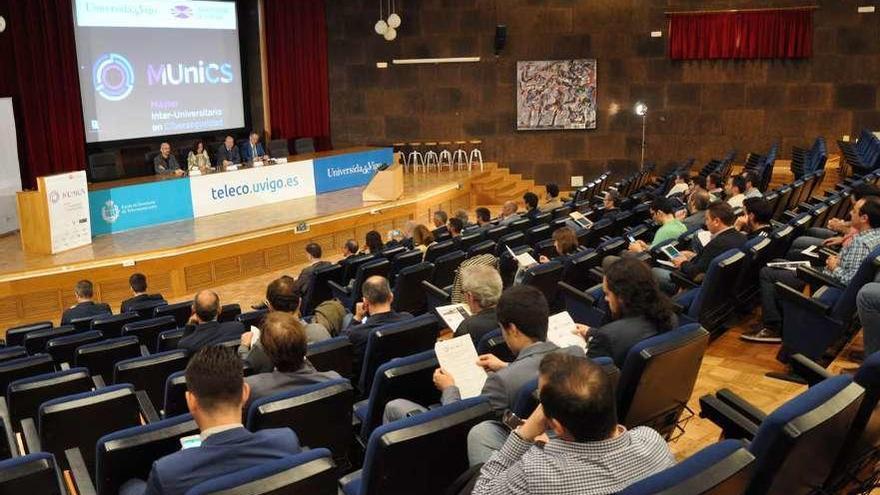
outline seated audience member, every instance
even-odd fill
[[[179,165],[176,157],[171,152],[171,147],[169,143],[163,142],[160,146],[160,152],[155,156],[153,161],[155,174],[160,175],[169,175],[182,176],[184,172]]]
[[[564,205],[559,197],[560,192],[558,185],[554,183],[549,183],[545,185],[546,197],[546,203],[540,206],[540,210],[542,213],[551,211]]]
[[[678,321],[672,302],[659,288],[650,268],[642,261],[632,258],[622,258],[610,265],[605,272],[602,287],[613,321],[597,328],[578,326],[579,333],[589,340],[588,357],[611,357],[618,368],[622,369],[629,350],[640,341],[677,327]]]
[[[161,294],[147,294],[147,281],[145,275],[136,272],[129,277],[129,284],[134,296],[122,302],[120,310],[120,313],[126,313],[130,311],[134,311],[145,305],[153,305],[165,301]]]
[[[464,230],[474,224],[469,221],[468,213],[466,209],[458,209],[455,213],[455,217],[460,219],[462,222]]]
[[[512,201],[506,201],[503,205],[501,214],[499,218],[499,225],[508,225],[512,223],[521,219],[521,216],[517,212],[518,207],[516,203]]]
[[[826,227],[813,227],[806,230],[805,235],[799,237],[794,240],[785,259],[794,260],[808,259],[803,257],[801,252],[810,246],[824,246],[831,247],[848,245],[857,231],[851,227],[850,222],[837,218],[832,218],[827,221]],[[880,189],[872,184],[858,184],[852,190],[852,201],[857,201],[864,198],[875,196],[880,196]]]
[[[270,312],[261,324],[260,343],[270,366],[245,379],[251,390],[250,397],[244,408],[245,415],[251,403],[259,399],[300,387],[342,378],[336,371],[319,372],[306,359],[309,340],[303,324],[294,314],[278,312]]]
[[[354,239],[348,239],[344,244],[341,249],[341,253],[344,258],[338,263],[342,264],[348,258],[355,255],[359,253],[359,247],[357,241]]]
[[[423,224],[418,224],[413,231],[413,242],[414,248],[422,252],[423,258],[429,246],[435,244],[434,238],[430,231]]]
[[[762,197],[747,197],[743,203],[743,212],[737,219],[735,223],[736,229],[746,234],[749,240],[759,236],[764,237],[769,237],[774,230],[770,224],[773,212],[769,202]]]
[[[553,232],[552,237],[554,244],[554,248],[557,254],[556,259],[562,262],[566,268],[570,265],[570,259],[571,255],[577,253],[580,248],[576,233],[572,228],[566,226],[558,228]],[[538,261],[541,263],[545,263],[551,260],[542,254]]]
[[[517,356],[513,362],[507,363],[490,354],[479,355],[477,364],[489,372],[481,394],[487,397],[495,415],[499,420],[505,411],[511,408],[521,387],[536,377],[541,359],[546,355],[561,350],[555,344],[546,341],[549,313],[547,301],[539,290],[529,286],[518,285],[504,291],[498,303],[496,311],[503,337],[512,353]],[[487,460],[493,452],[499,449],[507,436],[507,428],[499,421],[483,422],[470,432],[468,441],[470,462],[474,465]],[[434,384],[442,393],[441,400],[444,405],[460,400],[460,393],[453,376],[441,368],[434,372]],[[405,399],[397,399],[386,404],[383,419],[386,423],[400,419],[411,413],[424,412],[426,408]],[[580,347],[572,346],[561,351],[583,357],[583,351]]]
[[[239,149],[235,144],[233,136],[227,135],[225,138],[224,143],[220,146],[215,154],[215,166],[220,167],[227,167],[227,166],[241,163],[241,157]]]
[[[491,223],[491,214],[488,208],[482,207],[477,207],[475,213],[477,223],[462,233],[467,234],[483,232],[495,226],[495,225]]]
[[[215,292],[208,290],[202,290],[195,295],[192,309],[193,313],[184,329],[183,337],[178,343],[178,348],[185,350],[192,354],[204,347],[240,339],[245,330],[243,324],[237,321],[220,322],[216,321],[220,313],[221,307],[219,296]]]
[[[850,282],[861,264],[870,252],[880,244],[880,197],[867,197],[854,202],[851,212],[851,227],[857,232],[852,238],[849,244],[841,249],[838,255],[828,257],[823,272],[845,286]],[[760,324],[740,337],[744,340],[755,342],[776,343],[781,342],[780,330],[783,319],[779,299],[776,294],[775,283],[780,282],[800,292],[807,284],[797,277],[796,272],[779,268],[765,267],[760,270],[759,282],[761,298],[763,329]]]
[[[532,192],[527,192],[523,195],[523,199],[526,209],[525,216],[530,219],[534,219],[541,211],[538,207],[539,199],[537,195]]]
[[[723,187],[722,178],[720,174],[716,173],[711,173],[707,178],[707,190],[710,195],[710,202],[712,202],[724,199],[724,191]]]
[[[398,229],[394,229],[388,232],[387,236],[389,240],[385,246],[388,249],[396,247],[402,246],[405,239],[404,234]]]
[[[251,433],[242,424],[242,406],[248,401],[250,388],[243,380],[242,363],[232,350],[217,346],[203,348],[193,356],[186,369],[186,404],[200,430],[201,446],[186,448],[157,460],[153,465],[146,483],[140,480],[129,480],[120,490],[120,495],[183,495],[199,483],[233,472],[253,467],[297,453],[301,450],[296,436],[290,428],[265,429]]]
[[[482,467],[471,495],[541,494],[568,495],[617,493],[635,482],[669,468],[675,464],[674,457],[665,441],[656,431],[644,426],[628,430],[618,423],[615,395],[611,381],[602,368],[586,359],[556,353],[547,355],[539,365],[539,394],[541,403],[523,424],[507,435],[502,447]],[[544,433],[552,429],[553,438],[548,438]]]
[[[194,170],[198,170],[203,173],[205,173],[212,168],[209,156],[202,140],[197,140],[194,144],[192,149],[187,156],[187,166],[190,171]]]
[[[433,213],[432,220],[435,229],[441,229],[446,226],[448,220],[448,216],[446,212],[442,210],[438,210]]]
[[[616,218],[621,212],[620,207],[622,201],[618,192],[611,190],[606,190],[603,199],[603,213],[602,218],[608,218],[612,220]]]
[[[701,282],[703,276],[714,258],[732,248],[740,248],[747,240],[746,236],[732,227],[736,219],[733,209],[727,202],[715,202],[707,209],[705,225],[711,235],[711,239],[698,254],[691,251],[681,251],[679,256],[671,261],[684,276],[696,282]],[[669,294],[675,291],[675,285],[671,280],[671,271],[661,268],[654,268],[654,272],[662,289]]]
[[[306,245],[305,250],[309,265],[303,268],[293,285],[293,291],[298,297],[302,298],[308,289],[312,279],[316,270],[322,267],[331,265],[332,263],[322,260],[322,249],[319,244],[312,242]]]
[[[705,191],[697,190],[688,198],[687,205],[687,211],[688,215],[682,221],[688,231],[692,231],[701,228],[705,225],[705,217],[707,209],[710,203],[710,198],[709,193]]]
[[[305,333],[308,343],[318,342],[332,337],[324,326],[318,323],[306,323],[300,319],[300,298],[294,291],[294,279],[284,276],[275,280],[268,285],[266,292],[266,304],[271,313],[278,312],[291,315],[298,320]],[[272,365],[261,343],[262,332],[257,328],[251,327],[248,331],[241,335],[241,342],[239,346],[239,353],[255,372],[262,372],[272,370]]]
[[[752,172],[744,172],[742,176],[745,182],[745,190],[743,191],[745,199],[752,198],[763,198],[763,193],[756,187],[759,185],[758,181],[760,180],[758,176]]]
[[[671,189],[666,195],[666,197],[671,197],[677,195],[684,195],[689,189],[688,180],[689,182],[689,174],[686,172],[680,172],[675,175],[674,183]]]
[[[689,181],[689,188],[685,195],[685,200],[689,199],[693,194],[699,191],[707,192],[706,183],[706,177],[700,176],[693,176]]]
[[[418,224],[419,223],[413,220],[409,220],[405,223],[403,232],[404,236],[402,243],[407,249],[414,249],[413,240],[413,231]]]
[[[363,247],[360,253],[378,254],[382,251],[384,247],[380,233],[374,230],[366,232],[365,238],[365,242]]]
[[[867,356],[876,352],[880,351],[880,274],[873,283],[868,283],[859,290],[857,297],[857,309],[859,317],[859,321],[863,326],[864,355]]]
[[[81,280],[74,286],[74,293],[77,303],[64,311],[61,320],[61,325],[65,325],[70,324],[73,320],[93,316],[112,313],[110,306],[104,303],[97,303],[93,301],[93,284],[88,280]]]
[[[465,268],[473,266],[491,266],[495,271],[499,270],[499,260],[493,254],[482,254],[476,256],[470,257],[464,260],[456,271],[453,283],[451,295],[451,303],[456,304],[467,304],[462,282],[462,272]]]
[[[733,208],[741,208],[745,197],[744,193],[746,185],[745,180],[742,176],[731,176],[728,180],[727,185],[725,190],[728,204]]]
[[[464,228],[461,219],[453,217],[448,219],[447,225],[447,229],[452,239],[457,242],[461,235]]]
[[[637,240],[629,245],[629,251],[637,253],[643,252],[655,247],[664,242],[671,240],[676,239],[687,231],[685,224],[676,218],[673,203],[667,198],[657,198],[650,204],[650,210],[654,221],[661,225],[655,234],[650,245],[641,240]]]
[[[465,266],[461,271],[462,288],[466,303],[472,315],[464,320],[455,331],[454,336],[470,335],[476,345],[484,335],[498,328],[498,322],[496,310],[496,306],[503,289],[503,285],[500,275],[496,269],[487,265]]]
[[[251,163],[262,160],[268,160],[269,156],[265,151],[263,146],[260,142],[260,138],[259,134],[255,132],[251,132],[249,136],[248,142],[241,151],[241,156],[242,160]]]
[[[352,343],[354,356],[353,369],[356,374],[360,372],[369,334],[374,329],[384,325],[410,319],[412,315],[406,312],[396,312],[392,310],[393,295],[388,280],[380,276],[371,276],[362,285],[362,301],[357,303],[355,315],[349,325],[340,333],[347,336]]]

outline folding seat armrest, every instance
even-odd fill
[[[594,298],[588,293],[580,290],[571,285],[564,282],[558,282],[558,286],[565,294],[573,297],[580,300],[589,306],[593,306],[596,302]]]
[[[835,279],[813,268],[799,267],[797,269],[797,277],[809,285],[814,291],[824,285],[844,290],[845,286]]]
[[[786,224],[782,222],[780,222],[774,219],[771,219],[770,223],[773,228],[776,229],[787,226],[786,225]]]
[[[589,274],[592,279],[600,284],[604,277],[604,270],[600,267],[594,267],[589,270]]]
[[[711,395],[705,395],[699,399],[700,407],[700,417],[708,419],[721,428],[723,437],[729,439],[746,439],[751,441],[757,432],[759,427],[754,423],[731,407],[716,397]]]
[[[795,218],[798,214],[799,213],[794,210],[787,210],[782,213],[782,218],[786,220],[787,221],[789,221]]]
[[[9,451],[12,457],[16,457],[19,454],[11,419],[9,413],[7,403],[4,397],[0,397],[0,421],[2,421],[2,425],[5,435],[5,440]]]
[[[796,290],[780,282],[775,282],[776,293],[778,298],[794,303],[801,308],[822,315],[827,314],[831,307],[814,298],[808,297]]]
[[[93,383],[95,384],[95,388],[98,389],[106,387],[106,385],[103,379],[100,375],[93,375],[92,378]]]
[[[829,371],[810,359],[799,353],[792,356],[789,363],[794,374],[802,378],[807,382],[808,386],[812,386],[824,380],[833,376]]]
[[[139,405],[142,414],[147,423],[152,423],[160,420],[160,418],[146,391],[142,390],[139,390],[135,392]]]
[[[349,295],[350,291],[348,287],[344,287],[335,281],[331,280],[327,282],[334,294]]]
[[[812,203],[809,201],[814,199],[812,196],[805,201],[801,202],[797,205],[801,212],[802,211],[812,211],[818,203],[821,203],[821,200],[816,203]]]
[[[611,240],[612,238],[609,236],[604,236],[600,237],[600,239],[601,242],[606,242]]]
[[[146,346],[142,344],[140,347],[141,356],[149,356],[150,354],[149,350]]]
[[[21,422],[22,433],[24,437],[24,442],[29,454],[30,453],[42,452],[41,442],[33,418],[24,418]]]
[[[678,286],[686,289],[699,287],[700,284],[692,280],[687,277],[679,271],[675,270],[670,272],[671,274],[671,280]]]
[[[70,474],[77,495],[96,495],[96,491],[83,457],[78,447],[65,450],[65,456],[70,470]]]
[[[744,416],[754,424],[759,425],[763,422],[766,417],[765,413],[758,409],[746,400],[727,388],[719,390],[716,394],[716,398],[735,410],[735,411]]]
[[[650,265],[651,263],[652,257],[650,253],[651,252],[644,251],[643,252],[637,253],[634,257],[639,260],[645,263]]]

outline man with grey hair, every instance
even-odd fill
[[[436,210],[433,215],[433,224],[436,230],[437,229],[445,227],[446,223],[448,219],[448,216],[446,212],[442,210]]]
[[[467,210],[463,209],[460,209],[456,211],[455,216],[461,220],[463,225],[463,228],[468,228],[471,224],[469,221],[468,214]]]
[[[405,312],[396,312],[392,310],[393,295],[388,280],[381,276],[371,276],[362,284],[362,301],[357,303],[355,314],[350,324],[342,330],[341,335],[347,335],[352,344],[354,357],[353,366],[354,372],[359,374],[369,334],[375,328],[388,324],[412,318],[412,314]]]
[[[521,219],[520,215],[516,212],[518,208],[516,203],[512,201],[506,201],[502,207],[502,212],[499,219],[499,225],[507,225]]]
[[[463,321],[455,331],[454,336],[470,335],[476,345],[484,335],[498,328],[498,323],[496,311],[496,306],[503,289],[502,279],[499,273],[492,265],[475,265],[462,268],[461,272],[462,290],[464,294],[464,300],[472,315]]]

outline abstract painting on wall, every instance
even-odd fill
[[[578,59],[573,60],[541,61],[521,61],[517,63],[517,130],[547,130],[596,129],[597,99],[596,59]]]

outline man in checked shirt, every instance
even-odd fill
[[[662,437],[649,427],[637,427],[629,431],[617,422],[615,398],[609,377],[599,366],[585,358],[553,352],[542,359],[539,371],[539,395],[541,403],[527,420],[510,434],[504,446],[484,464],[471,495],[519,495],[543,493],[558,495],[600,495],[616,493],[639,480],[673,466],[674,458]],[[556,435],[550,440],[544,433],[551,429]]]
[[[844,285],[849,283],[868,254],[880,244],[880,198],[869,196],[858,200],[853,205],[851,212],[851,227],[855,233],[848,244],[844,245],[838,255],[828,257],[824,273]],[[763,328],[756,327],[750,332],[741,335],[741,339],[754,342],[775,343],[781,342],[780,330],[783,318],[774,284],[780,282],[799,291],[807,285],[797,277],[796,272],[779,268],[763,267],[760,273],[759,279],[762,307]]]

